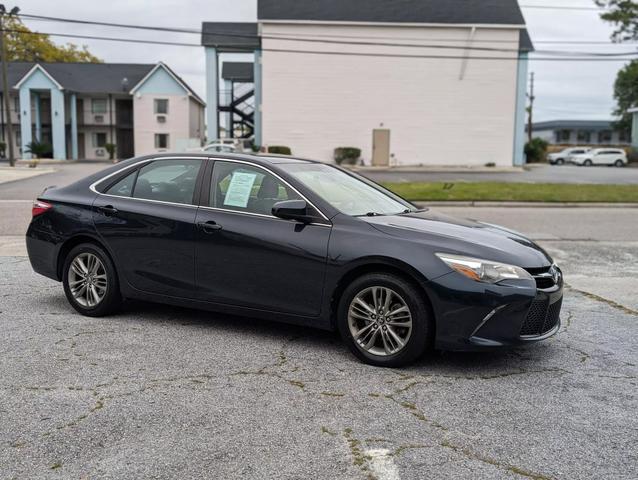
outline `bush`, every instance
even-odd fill
[[[3,157],[5,156],[6,152],[7,145],[6,142],[0,141],[0,156]]]
[[[627,148],[627,154],[628,162],[631,163],[638,163],[638,149],[633,148],[629,148],[628,150]]]
[[[107,151],[109,155],[109,159],[113,161],[114,157],[116,150],[116,145],[112,143],[106,143],[104,147],[106,151]]]
[[[335,162],[339,165],[355,165],[359,161],[361,154],[361,149],[352,147],[339,147],[334,150],[334,158]]]
[[[287,155],[292,155],[291,149],[289,147],[285,146],[269,146],[268,149],[268,153],[274,154]]]
[[[548,142],[540,138],[534,138],[525,145],[524,152],[526,156],[527,163],[539,163],[545,161],[548,146]]]
[[[42,158],[48,156],[52,154],[52,146],[45,142],[31,141],[33,142],[28,143],[26,147],[26,153],[30,153],[36,158]]]

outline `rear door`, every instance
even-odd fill
[[[205,160],[200,158],[163,158],[149,161],[122,176],[118,176],[95,200],[93,217],[96,228],[114,256],[121,277],[133,288],[146,292],[188,298],[192,298],[195,285],[194,271],[195,223],[197,208],[194,201],[197,197],[203,176]]]
[[[268,169],[247,162],[219,160],[214,162],[211,175],[207,174],[202,193],[203,200],[197,215],[196,277],[198,293],[202,300],[256,309],[308,316],[318,316],[321,310],[328,245],[331,229],[331,223],[310,205],[309,213],[316,217],[316,222],[308,224],[277,218],[271,214],[272,206],[279,201],[303,198],[296,190]]]

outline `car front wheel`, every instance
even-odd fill
[[[593,165],[593,164],[592,160],[588,159],[583,162],[583,165],[589,167]]]
[[[371,365],[387,367],[399,367],[413,362],[425,352],[430,342],[432,331],[429,310],[422,292],[403,278],[391,274],[380,273],[366,275],[357,279],[348,286],[341,297],[338,308],[338,326],[341,336],[352,352],[361,360]]]
[[[121,298],[117,276],[113,263],[105,252],[99,246],[87,243],[76,246],[70,251],[65,260],[63,270],[63,281],[65,294],[70,304],[80,313],[87,316],[97,317],[109,314],[116,310],[121,305]]]
[[[614,165],[616,165],[614,166],[621,168],[619,167],[624,167],[624,163],[623,160],[619,159],[617,160],[616,161]]]

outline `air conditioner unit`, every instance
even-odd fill
[[[104,116],[102,115],[95,115],[94,118],[95,123],[104,123]]]
[[[101,157],[105,156],[105,150],[101,148],[97,149],[96,148],[95,154],[96,156]]]
[[[160,123],[166,123],[166,116],[164,115],[157,115],[157,122]]]

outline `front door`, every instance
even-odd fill
[[[375,129],[373,132],[373,145],[372,166],[389,166],[390,152],[390,130],[386,129]]]
[[[229,161],[215,161],[210,184],[202,188],[206,198],[197,213],[196,278],[199,295],[202,300],[232,305],[307,316],[318,316],[321,309],[328,243],[331,229],[330,223],[311,207],[313,215],[317,216],[317,224],[306,224],[277,218],[271,215],[272,206],[278,201],[303,198],[292,187],[267,170],[251,164]]]
[[[197,208],[194,201],[203,173],[203,159],[159,159],[149,162],[113,182],[94,202],[94,222],[98,232],[116,258],[121,280],[140,291],[186,298],[192,298],[195,287],[194,277],[195,220]]]

